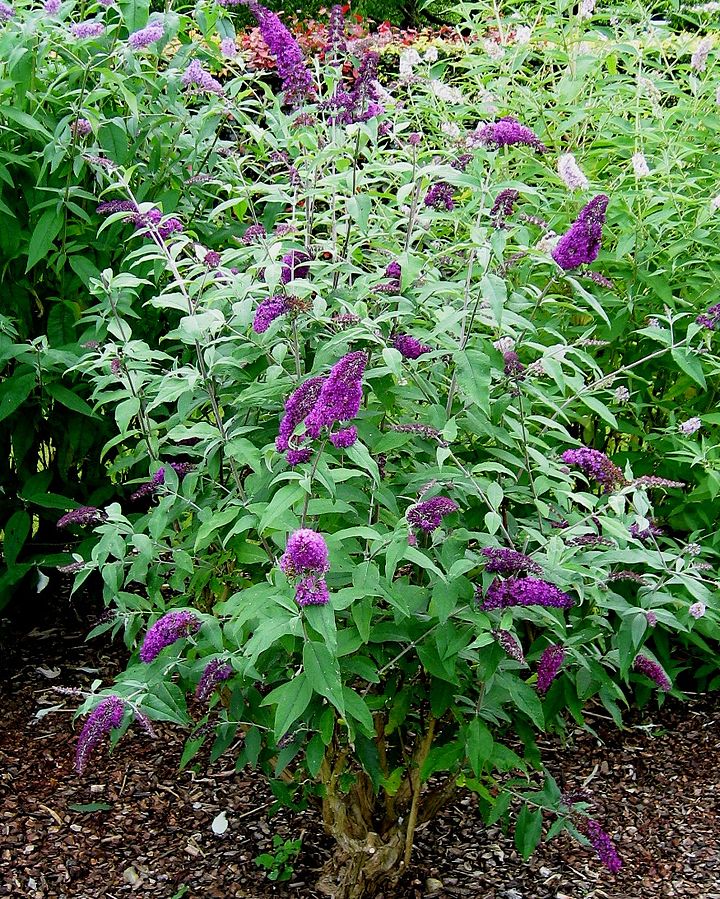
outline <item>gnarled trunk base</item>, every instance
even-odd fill
[[[369,832],[363,841],[343,836],[337,837],[338,845],[332,857],[325,866],[316,888],[331,899],[361,899],[375,896],[380,890],[395,887],[404,870],[403,859],[405,840],[404,834],[396,832],[383,839],[373,832]]]

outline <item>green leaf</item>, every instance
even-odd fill
[[[512,799],[512,795],[506,792],[499,794],[488,815],[486,823],[489,826],[495,823],[503,817],[507,813]]]
[[[458,383],[467,397],[489,416],[490,412],[489,395],[491,380],[491,361],[486,354],[478,350],[468,350],[457,353],[456,357],[457,361]]]
[[[374,722],[370,711],[364,699],[357,693],[349,687],[343,687],[343,694],[344,701],[347,711],[347,717],[354,719],[360,726],[367,736],[374,736]]]
[[[47,256],[54,242],[62,227],[64,220],[63,212],[56,208],[45,210],[35,226],[28,247],[28,257],[25,271],[29,272],[39,261]]]
[[[487,761],[491,756],[494,743],[492,735],[485,723],[476,717],[468,726],[466,736],[466,752],[471,766],[476,776],[480,777]]]
[[[36,374],[32,371],[28,372],[26,367],[22,367],[15,372],[0,384],[0,422],[8,417],[26,400],[36,385]]]
[[[4,537],[2,545],[5,564],[9,568],[14,566],[18,556],[31,531],[31,517],[25,510],[17,510],[10,518],[3,529]]]
[[[276,740],[281,739],[290,729],[292,725],[306,710],[312,698],[313,692],[312,687],[305,673],[301,672],[290,681],[273,690],[264,699],[262,703],[263,706],[276,704],[274,724],[274,735]]]
[[[508,687],[512,699],[515,705],[530,718],[539,729],[544,729],[544,717],[541,702],[535,690],[529,685],[514,676],[509,682]]]
[[[619,428],[617,420],[613,413],[601,402],[595,397],[583,394],[580,394],[578,398],[589,408],[615,429]]]
[[[344,718],[345,714],[345,705],[338,661],[331,653],[325,644],[310,641],[305,644],[303,651],[303,661],[309,682],[315,692],[329,700]]]
[[[91,406],[80,396],[73,391],[56,382],[53,382],[45,385],[46,392],[54,399],[70,410],[74,411],[89,417],[97,417]]]
[[[683,371],[702,387],[706,389],[706,382],[702,366],[697,356],[689,354],[687,349],[676,347],[671,350],[671,354],[673,359]]]
[[[320,770],[325,754],[325,746],[321,734],[315,734],[306,747],[305,758],[306,766],[311,777],[315,778]]]
[[[527,860],[532,854],[539,842],[542,831],[542,813],[540,809],[532,810],[525,804],[521,810],[516,821],[515,838],[515,844],[523,859]]]

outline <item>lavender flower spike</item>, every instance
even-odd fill
[[[552,257],[563,270],[572,270],[583,264],[589,264],[595,261],[599,253],[602,239],[602,229],[609,200],[606,195],[600,194],[593,198],[581,211],[578,217],[567,232],[562,236],[552,251]]]
[[[287,399],[284,407],[285,413],[280,424],[278,436],[275,441],[277,451],[282,453],[288,450],[290,445],[290,440],[299,424],[304,421],[314,408],[326,379],[320,376],[307,380],[294,391]]]
[[[356,426],[350,426],[350,427],[343,429],[329,435],[330,442],[337,448],[343,449],[348,448],[356,443],[358,436]]]
[[[518,574],[522,572],[527,573],[540,574],[542,570],[539,564],[524,554],[512,549],[490,547],[486,547],[481,550],[481,554],[487,559],[485,570],[489,573],[496,573],[504,575]]]
[[[233,668],[228,664],[219,659],[213,659],[207,665],[204,670],[196,689],[196,698],[201,701],[206,701],[219,683],[228,679],[233,675]]]
[[[224,96],[224,90],[221,84],[204,69],[198,60],[192,60],[183,74],[182,79],[182,84],[186,87],[201,93],[213,93],[219,96]]]
[[[459,507],[452,499],[442,496],[437,496],[414,505],[406,512],[406,519],[411,526],[419,530],[429,533],[441,526],[443,517],[456,511]]]
[[[336,423],[352,420],[358,413],[362,399],[362,378],[367,362],[367,355],[361,351],[346,354],[332,368],[328,376],[323,383],[315,407],[305,420],[308,435],[314,439],[318,438],[323,427],[330,428]]]
[[[114,728],[119,727],[122,722],[124,711],[124,703],[117,695],[111,695],[99,703],[91,713],[80,734],[76,748],[75,769],[81,775],[84,771],[91,754],[109,732]]]
[[[617,873],[622,866],[622,861],[617,851],[611,838],[605,833],[597,822],[591,819],[587,821],[586,830],[586,834],[589,841],[597,853],[601,861],[611,873]]]
[[[289,309],[285,295],[274,295],[260,302],[256,310],[253,322],[253,330],[257,333],[263,333],[268,330],[273,321],[287,313]]]
[[[154,623],[147,632],[140,653],[141,662],[148,663],[152,662],[164,648],[175,643],[179,639],[187,637],[198,631],[202,624],[193,613],[187,610],[170,611]]]
[[[90,506],[85,506],[71,510],[59,519],[56,526],[61,529],[73,524],[81,526],[96,525],[103,523],[107,518],[107,513],[99,508]]]
[[[137,50],[144,49],[162,39],[164,35],[164,23],[160,20],[154,20],[145,27],[131,34],[128,39],[128,46],[133,50]]]
[[[399,351],[404,358],[411,359],[417,359],[422,355],[432,351],[432,347],[424,344],[411,335],[403,334],[398,334],[393,337],[392,343],[393,347]]]
[[[285,102],[289,105],[296,107],[315,98],[316,91],[312,75],[306,65],[301,49],[290,32],[281,21],[277,15],[253,0],[242,0],[256,19],[263,39],[276,60],[277,71],[282,83]]]
[[[303,607],[307,605],[326,605],[329,601],[329,592],[325,579],[314,575],[311,575],[300,580],[296,587],[295,598],[299,606]]]
[[[661,691],[666,692],[670,690],[672,685],[669,678],[663,669],[659,664],[643,654],[639,654],[635,659],[633,665],[634,670],[638,671],[646,676],[656,684]]]
[[[492,634],[495,639],[500,645],[509,657],[514,659],[519,662],[524,664],[525,660],[523,650],[521,644],[511,632],[501,629],[493,629]]]
[[[86,20],[72,25],[71,30],[71,35],[77,39],[86,39],[101,36],[105,31],[105,25],[101,22],[97,20]]]
[[[528,146],[540,152],[546,152],[547,148],[534,133],[531,129],[521,124],[514,118],[510,116],[506,116],[493,123],[490,123],[478,128],[473,135],[474,139],[480,143],[495,149],[505,146],[523,145]]]
[[[484,599],[478,587],[476,591],[477,598],[483,601],[481,606],[482,610],[491,610],[519,606],[523,607],[536,605],[545,607],[570,608],[574,604],[572,598],[554,585],[540,579],[529,577],[518,578],[514,577],[504,580],[495,580],[487,590]]]
[[[536,688],[538,693],[542,695],[546,693],[558,674],[562,666],[566,652],[562,646],[557,644],[549,646],[545,649],[538,663]]]
[[[562,461],[569,465],[574,465],[580,468],[588,479],[593,480],[602,486],[605,492],[609,492],[615,488],[625,484],[625,478],[621,470],[602,452],[586,447],[566,450],[561,456]]]

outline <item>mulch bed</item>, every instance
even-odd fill
[[[166,899],[292,896],[317,897],[312,885],[329,849],[316,812],[291,813],[285,810],[268,819],[272,796],[259,775],[235,772],[230,756],[198,772],[177,770],[184,736],[172,727],[160,726],[155,742],[135,726],[112,753],[97,754],[84,777],[73,773],[73,756],[77,726],[71,722],[77,699],[54,690],[55,686],[86,687],[97,677],[107,684],[122,669],[124,650],[101,640],[85,643],[86,624],[43,627],[9,639],[15,654],[0,690],[0,895],[49,899],[144,896]],[[542,846],[527,864],[521,861],[509,836],[498,827],[485,828],[476,812],[472,796],[462,796],[419,834],[412,867],[401,890],[381,899],[418,899],[425,896],[495,899],[651,899],[681,897],[720,899],[720,711],[715,697],[703,697],[682,705],[673,701],[635,716],[635,723],[622,733],[600,715],[590,719],[597,736],[576,729],[565,747],[555,738],[545,740],[542,755],[552,774],[567,788],[588,787],[596,804],[594,815],[615,838],[625,865],[616,877],[603,869],[594,853],[563,837]],[[253,861],[257,854],[271,850],[273,833],[293,839],[303,835],[303,848],[290,883],[272,885]],[[111,807],[93,812],[71,810],[70,804],[103,803]],[[217,836],[210,825],[223,810],[230,826]]]

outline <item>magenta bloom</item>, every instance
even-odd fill
[[[332,367],[328,376],[323,381],[316,404],[305,420],[306,430],[311,438],[316,439],[323,428],[332,428],[333,424],[352,420],[358,413],[362,399],[362,378],[368,358],[363,351],[350,353],[343,357]]]
[[[406,519],[411,526],[419,530],[429,533],[441,526],[444,517],[456,511],[459,507],[452,499],[442,496],[438,496],[420,502],[410,507],[406,513]]]
[[[297,388],[287,399],[284,407],[285,413],[280,424],[278,436],[276,440],[276,448],[278,452],[284,452],[289,449],[290,439],[298,426],[302,423],[315,407],[325,380],[321,375],[309,379]]]
[[[283,256],[282,261],[281,280],[283,284],[287,284],[296,278],[305,278],[308,274],[310,269],[308,263],[311,257],[306,252],[299,250],[292,250]]]
[[[497,573],[503,575],[509,575],[521,573],[529,573],[540,574],[542,570],[539,564],[524,554],[512,549],[490,547],[486,547],[481,550],[481,554],[487,559],[485,570],[490,573]]]
[[[185,71],[182,77],[182,84],[186,87],[200,93],[213,93],[219,96],[224,96],[224,90],[221,84],[203,68],[198,60],[192,60]]]
[[[124,711],[124,703],[117,695],[111,695],[99,703],[91,713],[82,730],[79,737],[76,750],[75,769],[80,775],[84,772],[88,759],[98,745],[113,728],[119,727],[122,722]]]
[[[622,866],[622,861],[611,838],[605,833],[597,822],[591,819],[587,823],[587,838],[597,853],[601,861],[611,873],[617,873]]]
[[[145,237],[157,240],[155,233],[162,241],[167,240],[172,234],[183,230],[183,224],[175,217],[168,217],[164,219],[162,213],[159,209],[153,208],[144,213],[136,213],[129,218],[135,226],[136,230],[141,231],[143,237]]]
[[[643,654],[639,654],[635,659],[633,663],[633,668],[646,676],[656,684],[661,691],[666,692],[670,690],[672,685],[669,678],[663,669],[659,664]]]
[[[719,303],[712,306],[704,313],[697,316],[696,323],[710,330],[715,330],[720,328],[720,303]]]
[[[167,613],[153,624],[146,634],[140,652],[141,661],[148,663],[152,662],[164,648],[173,644],[178,640],[189,636],[197,632],[202,624],[193,613],[187,610],[179,610]]]
[[[490,211],[490,218],[495,228],[504,228],[507,220],[513,212],[515,204],[519,197],[519,190],[508,188],[499,192]]]
[[[281,79],[285,102],[295,107],[314,99],[316,91],[312,75],[307,67],[299,45],[277,15],[253,0],[246,0],[245,4],[256,19],[262,36],[270,51],[275,58],[278,75]]]
[[[152,44],[161,40],[164,35],[164,23],[158,19],[149,23],[146,27],[135,32],[130,35],[127,42],[129,47],[134,50],[138,50],[146,48]]]
[[[565,655],[565,649],[560,645],[551,645],[545,649],[538,663],[536,689],[539,694],[544,695],[547,691],[557,676],[562,666]]]
[[[393,337],[392,342],[393,347],[399,351],[403,357],[410,359],[415,359],[424,354],[432,351],[432,347],[423,344],[413,336],[405,334],[399,334]]]
[[[331,8],[328,22],[326,43],[324,49],[326,59],[339,60],[340,56],[347,51],[347,45],[345,37],[345,23],[343,9],[341,5],[335,5]]]
[[[330,442],[337,448],[345,449],[351,446],[356,442],[358,437],[356,426],[351,426],[329,435]]]
[[[399,262],[396,260],[390,263],[389,263],[385,270],[385,277],[389,278],[393,280],[400,281],[402,272],[401,266]]]
[[[332,120],[344,124],[349,124],[366,121],[384,112],[384,108],[379,102],[379,96],[377,76],[377,69],[379,58],[378,54],[374,52],[367,52],[361,62],[355,82],[350,91],[337,87],[332,97],[323,105],[334,113]]]
[[[299,606],[316,605],[326,605],[329,601],[329,591],[325,579],[314,575],[311,575],[300,580],[296,587],[295,598]]]
[[[561,237],[551,254],[556,263],[564,270],[572,270],[583,264],[590,264],[597,258],[600,250],[602,238],[602,231],[609,199],[606,195],[600,194],[593,198],[581,211],[578,217],[567,232]]]
[[[213,659],[207,665],[204,670],[196,689],[196,698],[201,701],[206,701],[210,696],[218,684],[230,678],[233,674],[233,668],[228,664],[219,659]]]
[[[325,574],[329,569],[328,548],[322,535],[312,529],[304,528],[296,531],[288,538],[285,552],[280,561],[280,569],[289,577],[294,577],[300,574]]]
[[[287,302],[287,298],[283,295],[273,295],[260,303],[256,310],[253,323],[253,330],[257,333],[263,333],[268,330],[273,321],[287,313],[289,309]]]
[[[58,520],[57,527],[61,529],[71,525],[76,525],[82,526],[102,524],[107,518],[107,513],[99,508],[90,506],[84,506],[72,510],[68,512]]]
[[[514,117],[506,116],[493,123],[489,123],[477,129],[473,136],[478,142],[495,149],[505,146],[522,145],[528,146],[540,152],[546,152],[547,148],[539,139],[531,129],[522,125]]]
[[[79,136],[87,136],[92,133],[92,126],[89,120],[82,118],[77,118],[69,126],[72,133]]]
[[[113,200],[100,203],[97,207],[96,212],[102,215],[108,215],[120,212],[137,212],[137,206],[133,201],[127,200]]]
[[[150,481],[143,484],[134,492],[130,495],[130,500],[135,501],[145,496],[156,493],[158,489],[165,483],[165,467],[162,467],[155,472]],[[191,463],[183,462],[174,462],[169,464],[180,481],[195,467]]]
[[[308,462],[313,455],[313,451],[308,448],[303,448],[299,449],[288,449],[286,455],[286,460],[290,466],[296,466]]]
[[[266,228],[261,224],[255,224],[247,227],[241,239],[244,245],[249,245],[256,241],[266,237]]]
[[[621,470],[602,452],[586,447],[566,450],[561,456],[562,461],[569,465],[574,465],[580,468],[588,479],[595,481],[601,486],[606,493],[626,483]]]
[[[476,592],[477,597],[482,600],[481,609],[486,610],[491,610],[519,606],[523,607],[536,605],[545,607],[570,608],[574,604],[572,598],[554,585],[543,580],[531,577],[513,577],[505,580],[495,579],[486,592],[484,600],[479,587]]]

